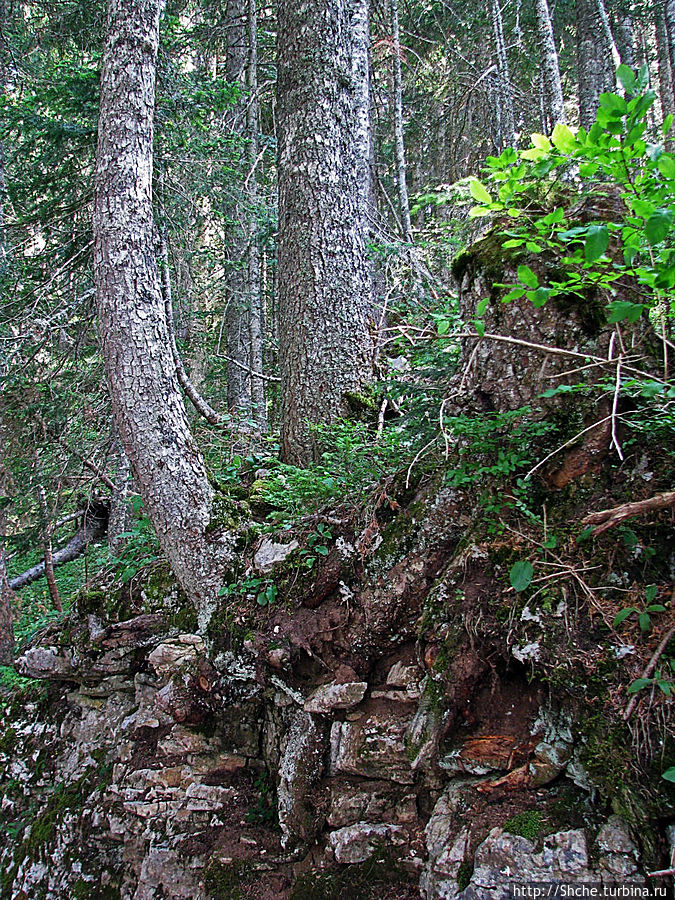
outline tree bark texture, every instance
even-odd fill
[[[667,115],[675,113],[675,99],[673,75],[665,14],[666,2],[656,2],[654,13],[658,68],[659,88],[659,93],[663,120]]]
[[[257,65],[257,0],[248,0],[248,51],[247,84],[249,93],[247,109],[248,165],[248,251],[247,255],[248,269],[248,291],[250,310],[249,321],[251,370],[262,374],[264,363],[264,334],[265,322],[264,297],[261,287],[261,267],[257,213],[258,194],[256,169],[258,164],[258,127],[259,123]],[[263,431],[267,425],[267,414],[264,378],[252,375],[250,384],[252,412],[253,418]]]
[[[503,27],[503,20],[499,0],[491,0],[491,13],[497,57],[497,74],[496,78],[499,109],[498,121],[500,122],[500,131],[498,143],[502,146],[514,146],[516,137],[515,132],[515,121],[509,67]]]
[[[320,443],[309,425],[328,424],[349,412],[349,392],[358,392],[371,376],[373,347],[370,275],[366,251],[368,180],[368,20],[366,0],[336,0],[322,5],[312,0],[282,0],[279,6],[278,58],[279,322],[282,431],[282,455],[286,461],[303,465],[320,456]]]
[[[159,274],[153,251],[153,220],[152,199],[154,94],[161,0],[108,0],[108,22],[101,81],[101,99],[94,199],[95,276],[103,355],[116,426],[146,510],[156,530],[162,548],[187,596],[197,605],[210,598],[218,582],[218,561],[223,550],[207,539],[213,493],[201,455],[190,433],[170,345]]]
[[[404,240],[409,243],[413,243],[413,239],[407,183],[403,121],[401,50],[398,11],[398,0],[390,0],[390,11],[393,49],[394,115],[395,151],[397,178],[397,185],[401,220]]]
[[[614,67],[611,48],[608,43],[599,5],[603,0],[576,0],[577,42],[577,58],[578,68],[580,125],[588,129],[594,123],[601,93],[614,90],[615,86]]]
[[[551,130],[556,124],[564,123],[566,119],[558,56],[555,43],[553,29],[547,0],[535,0],[534,5],[537,39],[542,71],[544,87],[546,117]]]
[[[251,370],[250,335],[250,305],[248,271],[248,250],[249,236],[246,224],[245,197],[237,196],[230,211],[231,219],[227,234],[228,276],[227,307],[225,317],[227,356],[241,365],[228,365],[227,384],[228,409],[232,413],[251,414],[251,381],[247,370]],[[247,63],[247,0],[227,0],[226,13],[227,36],[226,59],[226,76],[228,81],[239,86],[242,93],[229,112],[229,127],[240,139],[238,150],[242,155],[240,169],[244,167],[246,156],[243,147],[246,130],[246,110],[247,98],[245,94]]]

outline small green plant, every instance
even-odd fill
[[[622,623],[634,615],[636,615],[640,630],[644,633],[649,632],[651,627],[651,616],[656,613],[661,613],[666,611],[666,607],[661,604],[652,602],[656,599],[658,593],[658,589],[656,585],[648,585],[645,589],[645,605],[641,608],[633,606],[622,609],[615,617],[613,621],[613,627],[616,628]]]
[[[263,608],[274,603],[278,596],[278,588],[271,579],[255,577],[247,577],[220,588],[218,594],[226,598],[245,597],[255,598],[257,604]]]

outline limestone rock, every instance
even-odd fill
[[[308,795],[322,773],[327,734],[325,726],[321,725],[314,716],[302,710],[295,715],[288,734],[285,749],[280,762],[280,777],[277,792],[279,823],[282,833],[282,847],[290,848],[299,843],[307,843],[313,839],[317,825],[315,811],[310,808]]]
[[[61,650],[54,646],[43,647],[38,646],[29,648],[24,654],[17,659],[15,665],[18,672],[24,676],[39,679],[57,679],[75,677],[75,668],[73,664],[72,652],[68,650]]]
[[[255,567],[260,574],[268,574],[278,565],[286,560],[292,552],[299,548],[298,542],[294,540],[287,544],[277,543],[269,538],[265,538],[256,552],[254,556],[254,563]]]
[[[161,643],[149,654],[148,661],[154,669],[157,674],[166,677],[178,671],[187,664],[194,663],[205,651],[203,640],[197,635],[184,634],[175,639]]]
[[[474,871],[469,886],[462,895],[463,900],[505,900],[511,896],[511,884],[533,882],[552,882],[572,883],[599,880],[590,869],[586,836],[583,830],[572,830],[553,834],[546,837],[541,851],[536,851],[533,843],[523,837],[506,833],[495,827],[475,852]]]
[[[421,874],[420,887],[423,896],[431,900],[454,900],[458,895],[459,889],[457,880],[460,868],[468,853],[469,832],[467,828],[458,828],[457,819],[463,803],[463,787],[452,783],[443,793],[435,805],[425,831],[428,859]]]
[[[331,804],[327,822],[334,828],[339,828],[365,821],[371,822],[386,821],[398,824],[411,824],[417,820],[416,794],[385,781],[353,782],[336,781],[331,786]]]
[[[340,683],[332,682],[316,689],[307,699],[303,705],[306,712],[321,714],[328,713],[338,709],[351,709],[359,704],[363,698],[368,687],[368,682],[362,682]]]
[[[365,776],[369,778],[389,780],[402,784],[413,783],[413,776],[405,740],[409,719],[400,713],[396,714],[388,710],[377,710],[352,722],[334,723],[331,733],[331,764],[333,772]]]
[[[406,831],[402,827],[391,824],[373,824],[361,822],[332,832],[329,836],[329,845],[333,851],[336,862],[343,864],[351,864],[364,862],[372,856],[378,844],[402,846],[408,843],[408,837]]]

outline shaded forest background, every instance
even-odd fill
[[[437,422],[447,383],[456,368],[460,342],[434,339],[462,327],[450,270],[452,257],[482,229],[467,213],[477,200],[468,177],[479,174],[486,158],[514,145],[528,146],[530,132],[548,134],[557,123],[591,126],[603,91],[616,90],[616,65],[642,68],[643,89],[654,88],[657,99],[644,114],[654,136],[673,109],[675,4],[584,0],[571,3],[490,2],[477,6],[456,2],[373,3],[370,13],[370,254],[378,323],[374,360],[377,387],[352,398],[354,424],[325,423],[324,450],[308,470],[277,461],[280,418],[276,172],[276,7],[237,0],[166,4],[158,65],[154,191],[156,247],[181,381],[196,405],[191,421],[215,481],[228,485],[272,465],[274,476],[264,489],[274,525],[314,502],[367,491],[392,469],[444,448]],[[91,214],[104,11],[102,2],[21,3],[1,0],[0,78],[4,89],[0,155],[2,309],[0,313],[2,534],[4,587],[31,569],[50,572],[52,562],[73,559],[24,590],[17,625],[20,639],[56,614],[76,587],[101,568],[125,582],[161,555],[114,428],[103,371],[94,302]],[[108,528],[109,545],[99,543]]]

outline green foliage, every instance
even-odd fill
[[[531,465],[537,440],[555,429],[555,424],[548,422],[531,422],[526,419],[530,410],[529,406],[517,410],[501,413],[488,413],[471,416],[445,416],[443,423],[446,435],[450,443],[454,445],[460,459],[447,474],[447,483],[457,487],[510,477]]]
[[[587,131],[582,127],[575,132],[566,125],[557,125],[550,138],[533,133],[530,147],[519,152],[510,148],[487,160],[488,180],[496,199],[483,186],[474,185],[472,195],[484,204],[471,210],[475,216],[489,213],[506,214],[513,222],[505,228],[504,248],[526,250],[534,255],[548,250],[563,260],[564,276],[541,286],[535,273],[525,264],[518,268],[519,283],[502,298],[506,302],[524,295],[538,306],[551,297],[566,295],[583,296],[588,289],[603,290],[611,298],[619,283],[629,275],[645,290],[634,300],[610,301],[609,322],[634,321],[647,309],[657,309],[660,317],[673,315],[669,295],[675,284],[675,248],[672,240],[675,202],[675,157],[647,139],[647,115],[657,95],[645,88],[648,75],[646,69],[634,75],[634,96],[626,98],[610,93],[601,94],[596,123]],[[602,221],[575,222],[573,201],[588,194],[612,196],[617,190],[621,203],[606,203]],[[630,81],[624,70],[624,82]],[[551,200],[557,203],[551,211]]]
[[[648,585],[645,589],[645,604],[641,607],[627,607],[621,610],[615,617],[613,621],[613,627],[616,628],[622,623],[634,615],[636,616],[640,629],[643,633],[649,632],[651,627],[651,616],[655,613],[661,613],[667,611],[664,605],[652,602],[656,599],[658,591],[656,585]]]
[[[278,588],[271,579],[249,576],[224,586],[219,589],[219,595],[229,599],[236,598],[242,598],[255,599],[257,604],[263,608],[274,603],[278,595]]]

